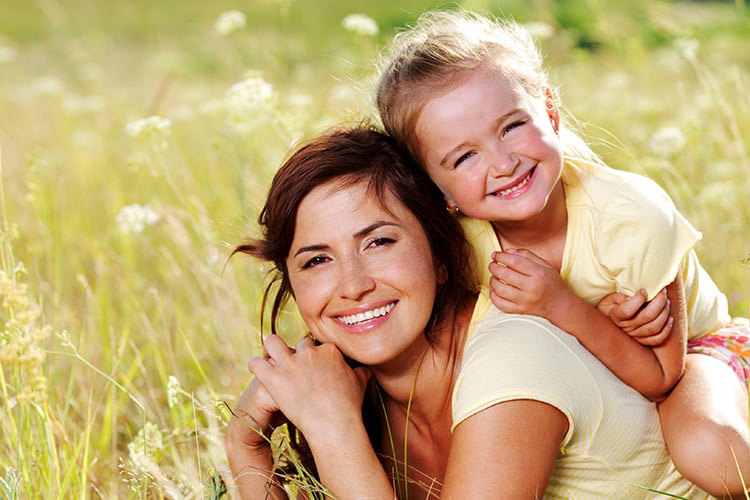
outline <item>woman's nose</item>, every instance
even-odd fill
[[[340,296],[351,299],[358,299],[360,298],[375,287],[375,281],[359,256],[343,259],[339,281]]]

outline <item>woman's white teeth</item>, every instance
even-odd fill
[[[383,316],[389,313],[392,309],[396,303],[392,303],[385,306],[360,313],[352,315],[341,316],[341,320],[347,325],[351,325],[359,323],[370,320],[374,318]]]
[[[527,176],[518,184],[508,189],[497,192],[497,196],[505,196],[514,192],[521,188],[526,184],[527,184],[531,177],[533,170],[528,172]]]

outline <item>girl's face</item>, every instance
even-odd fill
[[[494,221],[526,221],[543,211],[552,192],[559,183],[563,162],[562,147],[557,134],[559,119],[558,110],[550,92],[543,98],[535,98],[522,90],[511,87],[506,78],[496,74],[472,72],[448,92],[425,103],[416,125],[416,133],[427,173],[444,192],[450,206],[458,208],[471,217]]]
[[[431,250],[421,225],[412,213],[392,197],[385,201],[392,214],[385,211],[363,183],[342,187],[334,181],[318,187],[304,198],[297,213],[295,235],[286,261],[294,297],[302,317],[313,335],[321,342],[333,342],[347,356],[368,366],[377,366],[397,360],[410,363],[420,355],[425,345],[424,329],[432,311],[438,280]]]

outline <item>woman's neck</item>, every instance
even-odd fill
[[[425,339],[422,352],[413,357],[398,370],[389,369],[385,367],[371,368],[383,394],[393,408],[399,408],[403,415],[409,414],[409,420],[415,424],[439,421],[441,416],[450,415],[450,407],[453,386],[458,372],[464,345],[475,303],[477,297],[473,298],[461,306],[458,312],[443,321],[433,329],[432,342]]]

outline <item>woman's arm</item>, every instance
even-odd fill
[[[242,394],[233,410],[225,437],[225,449],[234,480],[242,499],[268,498],[270,500],[288,499],[286,494],[274,477],[274,460],[270,444],[266,436],[271,434],[273,426],[281,423],[275,404],[263,386],[255,378]]]
[[[532,314],[546,318],[558,327],[574,336],[621,380],[651,400],[657,402],[665,398],[684,372],[687,336],[687,321],[684,303],[684,293],[679,273],[667,289],[674,320],[671,333],[662,344],[652,347],[643,345],[619,328],[604,314],[573,293],[554,268],[530,251],[521,249],[510,252],[498,252],[490,266],[491,273],[490,294],[492,301],[498,308],[507,312]]]
[[[497,404],[477,413],[460,423],[455,429],[441,498],[503,499],[537,499],[543,497],[564,437],[568,429],[567,417],[558,409],[545,403],[533,400],[514,400]]]
[[[321,482],[337,499],[394,498],[394,492],[389,479],[372,446],[362,419],[362,403],[370,371],[363,367],[353,369],[349,367],[340,351],[332,344],[314,345],[310,339],[304,339],[297,344],[296,352],[292,352],[278,336],[271,336],[265,342],[266,358],[253,358],[248,364],[285,416],[303,433],[312,452]]]

